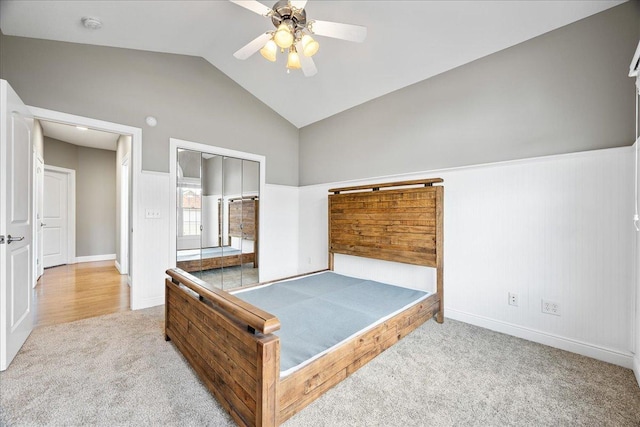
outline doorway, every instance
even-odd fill
[[[121,268],[116,271],[125,275],[125,281],[129,283],[130,289],[128,297],[130,308],[136,308],[140,306],[136,293],[136,282],[133,276],[131,265],[136,259],[132,251],[135,247],[131,234],[137,207],[136,201],[133,195],[138,185],[135,172],[141,171],[141,129],[109,122],[33,107],[29,107],[34,117],[40,120],[59,123],[67,125],[80,126],[100,131],[115,133],[128,138],[129,149],[128,154],[115,163],[124,179],[127,185],[121,183],[117,184],[118,201],[117,206],[114,210],[118,223],[123,225],[116,232],[118,259],[109,261],[113,265]],[[36,188],[34,188],[34,203],[37,198]],[[81,261],[97,261],[90,257]],[[124,173],[120,170],[123,165],[127,169]]]
[[[129,295],[106,285],[114,281],[113,276],[124,276],[115,282],[127,283],[126,271],[120,271],[120,265],[128,266],[128,245],[124,245],[124,252],[116,249],[116,244],[124,235],[127,242],[129,188],[127,179],[122,185],[116,177],[129,175],[117,157],[125,156],[124,166],[128,168],[130,144],[126,143],[127,136],[72,125],[40,120],[44,164],[42,220],[39,227],[42,232],[42,263],[45,270],[37,282],[34,303],[37,326],[57,321],[64,322],[91,315],[105,314],[129,308]],[[117,216],[125,217],[124,230],[118,230]],[[115,199],[120,193],[125,201],[119,210]],[[82,272],[82,281],[75,273]],[[126,305],[122,304],[122,298],[126,298]],[[96,280],[96,275],[104,281]]]
[[[39,281],[39,286],[35,289],[33,297],[34,327],[39,327],[70,322],[82,319],[129,310],[130,289],[128,285],[126,276],[122,275],[115,269],[112,261],[97,261],[63,265],[46,269]]]

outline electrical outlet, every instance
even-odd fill
[[[561,315],[560,309],[560,305],[558,303],[542,299],[542,312],[545,313],[554,315],[559,316]]]
[[[510,292],[508,294],[508,304],[514,306],[518,307],[518,295],[514,293]]]

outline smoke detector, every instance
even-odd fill
[[[102,23],[99,19],[92,17],[82,17],[81,21],[84,27],[91,30],[96,30],[101,28],[102,27]]]

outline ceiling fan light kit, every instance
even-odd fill
[[[276,30],[262,34],[234,53],[235,58],[245,60],[259,50],[262,56],[270,62],[275,62],[278,48],[284,53],[288,48],[287,63],[286,67],[287,71],[301,68],[305,76],[309,77],[317,74],[317,69],[311,57],[319,51],[319,43],[310,35],[313,34],[361,43],[366,37],[366,28],[361,26],[323,21],[307,21],[305,7],[307,0],[279,0],[273,7],[269,8],[256,0],[229,0],[232,2],[261,15],[270,18]]]
[[[271,39],[266,43],[264,47],[260,49],[260,52],[263,57],[271,62],[275,62],[276,60],[277,53],[278,47],[273,39]]]
[[[294,36],[291,27],[287,23],[283,23],[279,25],[279,26],[276,32],[273,37],[273,39],[278,46],[283,49],[287,49],[292,45],[294,41]]]
[[[300,59],[298,54],[296,51],[295,47],[291,47],[291,48],[288,55],[287,64],[286,66],[287,70],[294,69],[300,69],[301,67]]]
[[[316,54],[319,49],[319,43],[313,39],[310,35],[306,34],[301,38],[301,43],[303,47],[303,55],[310,57]]]

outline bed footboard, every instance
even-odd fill
[[[166,272],[172,278],[166,280],[165,337],[174,343],[191,365],[206,386],[240,426],[272,426],[277,424],[277,399],[276,390],[279,378],[280,339],[271,332],[279,329],[280,324],[277,318],[223,291],[207,289],[205,283],[179,269],[171,269]]]

